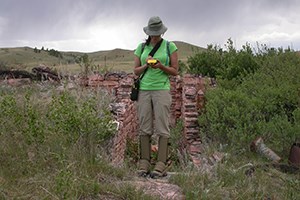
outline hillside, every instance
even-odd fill
[[[178,48],[178,51],[179,59],[183,61],[186,61],[188,57],[193,55],[198,52],[201,51],[205,50],[205,48],[190,44],[180,41],[174,41],[174,42]]]
[[[61,54],[61,58],[59,57],[51,56],[47,50],[36,49],[29,47],[21,47],[17,48],[0,48],[0,67],[5,67],[9,68],[30,70],[34,67],[41,65],[45,65],[52,68],[56,68],[63,71],[73,72],[75,73],[81,71],[80,66],[76,63],[76,59],[85,54],[81,52],[60,52],[53,50],[55,52]],[[133,50],[128,50],[116,48],[112,50],[106,51],[101,51],[86,53],[93,62],[98,68],[102,68],[111,69],[119,71],[125,71],[130,72],[132,69],[134,57]],[[198,51],[205,50],[203,48],[183,42],[174,41],[178,48],[179,59],[184,62],[188,60],[186,59]]]

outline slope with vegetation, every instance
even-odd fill
[[[263,46],[254,51],[247,43],[240,51],[235,49],[230,39],[225,49],[210,44],[207,51],[200,52],[188,58],[186,66],[182,71],[216,78],[217,86],[206,93],[206,107],[199,119],[201,137],[205,147],[203,153],[209,156],[216,151],[223,152],[225,157],[210,174],[195,168],[187,162],[185,166],[181,165],[177,153],[183,125],[179,123],[172,129],[171,140],[171,157],[173,161],[170,171],[177,172],[168,181],[181,187],[186,199],[300,199],[300,175],[298,170],[294,173],[281,171],[268,165],[270,161],[256,153],[250,152],[249,143],[258,136],[262,136],[266,144],[282,158],[282,164],[286,164],[291,145],[300,135],[300,57],[291,49],[276,49]],[[83,88],[59,91],[55,87],[45,84],[39,84],[16,88],[0,85],[0,199],[157,199],[130,185],[128,180],[132,180],[135,174],[138,148],[136,144],[128,143],[125,166],[116,168],[108,164],[107,154],[115,128],[111,122],[111,113],[106,109],[111,99],[107,93]],[[79,54],[82,59],[87,58],[83,54]]]
[[[101,71],[109,69],[116,71],[132,72],[133,63],[134,55],[132,50],[119,49],[115,49],[106,51],[100,51],[88,53],[76,52],[60,52],[56,50],[52,49],[48,50],[43,47],[41,49],[26,47],[22,47],[18,48],[0,48],[0,66],[10,68],[31,70],[31,68],[41,65],[41,64],[67,73],[77,73],[81,70],[78,65],[78,61],[82,56],[87,55],[91,60],[94,66],[94,70],[99,70]],[[184,42],[175,41],[175,43],[178,47],[179,51],[179,59],[186,63],[187,58],[195,53],[203,50],[204,49]]]
[[[227,44],[227,51],[216,47],[209,47],[208,51],[200,53],[189,59],[189,72],[215,77],[218,83],[218,87],[208,92],[206,96],[207,102],[205,112],[200,121],[204,131],[208,135],[217,137],[228,143],[231,143],[238,147],[246,145],[257,136],[263,136],[269,139],[270,144],[280,151],[287,150],[290,144],[300,136],[300,80],[300,57],[297,53],[290,49],[280,49],[270,48],[263,46],[256,52],[247,44],[239,51],[234,48],[231,39]]]
[[[266,145],[282,158],[280,165],[288,167],[288,158],[292,144],[300,141],[300,55],[291,49],[272,48],[262,45],[255,49],[246,44],[240,50],[236,50],[230,38],[223,49],[218,46],[208,45],[208,50],[197,54],[188,59],[187,72],[216,78],[217,87],[208,91],[205,95],[206,101],[205,109],[199,119],[201,137],[206,147],[205,151],[206,155],[216,150],[226,153],[225,162],[220,164],[216,172],[212,177],[198,174],[182,175],[174,177],[173,182],[180,185],[184,189],[187,199],[212,199],[300,199],[300,175],[299,170],[294,174],[281,169],[270,167],[270,161],[257,153],[250,152],[249,147],[251,142],[258,137],[262,137]]]

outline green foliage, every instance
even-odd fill
[[[259,66],[255,59],[255,56],[249,44],[244,45],[240,51],[238,51],[234,48],[233,43],[231,39],[229,39],[226,46],[227,50],[224,50],[220,47],[216,45],[208,45],[207,51],[200,52],[196,54],[188,59],[188,72],[194,74],[202,74],[203,76],[207,76],[215,78],[217,77],[221,79],[229,80],[229,81],[237,79],[238,80],[247,75],[256,71],[259,67]]]
[[[187,66],[183,61],[179,60],[178,63],[179,67],[178,68],[178,74],[180,75],[184,75],[182,74],[186,73],[187,69]]]
[[[206,76],[215,77],[217,76],[217,71],[220,65],[221,65],[222,56],[222,51],[219,47],[210,45],[208,45],[207,51],[203,51],[198,53],[193,56],[189,57],[187,62],[188,64],[188,73],[197,74],[201,74]]]
[[[39,110],[39,105],[35,103],[33,99],[31,99],[31,92],[26,90],[23,97],[18,97],[16,93],[15,95],[4,93],[0,101],[0,107],[2,112],[1,119],[2,128],[1,132],[7,134],[17,132],[22,134],[28,143],[34,142],[42,142],[45,134],[45,126],[42,116],[41,118],[41,113],[44,110]],[[19,102],[22,101],[22,103]]]
[[[300,126],[298,122],[299,118],[300,95],[299,91],[300,79],[300,57],[294,52],[289,49],[285,50],[279,49],[277,50],[272,48],[263,50],[254,57],[250,59],[255,63],[259,63],[259,68],[246,67],[246,73],[242,76],[235,83],[228,81],[230,76],[225,76],[227,80],[221,78],[217,80],[219,84],[216,88],[207,92],[206,95],[207,103],[203,115],[199,118],[199,122],[202,127],[202,134],[208,137],[231,144],[237,148],[243,148],[249,144],[256,136],[263,136],[270,147],[276,148],[277,152],[281,152],[287,156],[289,147],[300,134]],[[245,57],[251,55],[244,52],[235,55],[231,60],[238,61],[243,61]],[[234,73],[228,73],[235,77]],[[233,52],[236,50],[229,50]]]
[[[0,182],[1,188],[0,192],[4,199],[11,198],[25,198],[29,197],[38,199],[42,198],[51,199],[77,199],[83,197],[98,196],[101,191],[104,195],[107,191],[120,197],[120,187],[111,187],[105,191],[100,190],[106,185],[98,181],[99,172],[112,178],[119,179],[124,176],[124,171],[111,167],[105,159],[102,145],[109,140],[115,131],[111,119],[111,114],[107,111],[109,99],[108,95],[104,95],[92,90],[57,91],[51,87],[45,86],[32,86],[28,88],[12,88],[0,87],[0,108],[1,112],[0,119]],[[133,190],[132,195],[136,195]]]
[[[126,143],[125,156],[126,160],[130,163],[128,164],[136,165],[136,164],[140,158],[139,147],[139,140],[129,139],[127,139]]]
[[[62,53],[54,49],[51,49],[48,51],[49,55],[59,58],[63,58],[63,57]]]
[[[42,143],[44,140],[46,133],[46,126],[45,121],[43,115],[39,109],[38,105],[37,105],[33,103],[32,104],[31,93],[29,92],[25,94],[24,99],[24,111],[22,120],[23,122],[23,131],[22,131],[28,143]]]
[[[66,169],[59,171],[56,177],[55,178],[55,192],[60,199],[66,199],[70,198],[69,190],[71,185],[72,185],[72,181],[74,180],[73,175],[71,171],[72,170],[64,170]]]
[[[84,55],[77,57],[76,58],[75,62],[81,67],[83,76],[86,76],[90,74],[91,73],[95,72],[99,72],[100,74],[104,74],[112,71],[112,68],[107,65],[105,61],[104,66],[100,67],[100,65],[98,65],[94,64],[94,59],[92,59],[87,55],[89,54],[84,54]],[[106,60],[106,55],[105,58]]]
[[[54,97],[52,102],[51,102],[49,111],[47,114],[49,118],[52,125],[51,132],[61,133],[66,140],[67,144],[71,144],[75,143],[82,148],[82,152],[86,154],[90,161],[93,162],[96,160],[96,144],[101,144],[107,140],[111,137],[115,130],[111,122],[112,118],[107,108],[100,104],[101,100],[95,96],[88,93],[86,95],[78,95],[74,96],[68,93],[64,93]],[[105,105],[103,101],[101,103]]]
[[[18,121],[20,117],[20,113],[18,112],[18,108],[16,105],[16,100],[13,96],[7,95],[3,95],[0,102],[1,115],[2,120],[0,120],[1,127],[4,127],[2,128],[1,129],[1,134],[3,134],[7,131],[10,130],[14,130],[14,128]],[[14,118],[7,118],[3,116],[10,116],[12,115],[16,117]]]
[[[91,70],[93,66],[93,60],[89,58],[88,54],[85,54],[76,58],[75,62],[80,65],[84,77],[87,77],[91,71]]]
[[[91,61],[89,58],[88,54],[84,54],[84,55],[76,57],[75,60],[75,62],[81,65],[86,65],[86,66],[90,65]]]
[[[34,53],[41,53],[41,50],[40,50],[35,47],[34,49]]]
[[[180,146],[182,142],[183,123],[182,121],[178,121],[176,124],[176,126],[171,128],[171,132],[169,142],[169,157],[168,159],[172,161],[172,163],[173,167],[178,168],[180,168],[180,164],[186,162],[185,160],[179,160],[182,159],[178,157],[179,151],[180,148],[184,148],[181,146]]]

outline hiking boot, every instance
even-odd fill
[[[167,176],[167,172],[166,171],[167,167],[166,164],[160,161],[158,161],[155,166],[154,170],[150,173],[150,177],[154,179]]]
[[[139,161],[139,167],[137,172],[138,174],[138,176],[143,177],[147,177],[149,175],[150,169],[150,162],[147,160],[142,159],[142,160]]]
[[[164,137],[160,137],[158,143],[158,155],[157,162],[154,168],[153,172],[150,173],[150,177],[153,178],[163,177],[167,175],[166,170],[167,172],[167,168],[166,164],[168,155],[168,138]]]
[[[140,158],[138,171],[138,175],[142,177],[146,177],[149,173],[150,169],[150,165],[151,149],[150,139],[150,135],[141,135],[140,138]]]

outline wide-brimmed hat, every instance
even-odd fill
[[[161,17],[155,16],[153,17],[151,17],[148,22],[148,26],[144,27],[143,29],[146,34],[150,36],[157,36],[163,34],[167,31],[167,27],[165,26],[160,18]]]

